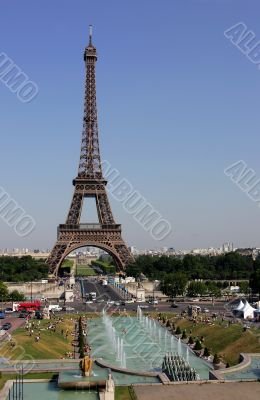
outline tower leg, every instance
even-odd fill
[[[59,241],[57,241],[52,250],[47,260],[47,264],[49,265],[49,274],[57,276],[58,274],[58,270],[62,261],[64,258],[66,251],[68,247],[68,244],[63,243],[59,243]]]

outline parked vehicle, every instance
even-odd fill
[[[73,311],[76,310],[72,307],[68,306],[64,306],[63,308],[62,306],[62,311]]]
[[[57,304],[52,304],[54,305],[49,305],[48,309],[50,309],[48,310],[54,312],[57,311],[62,311],[62,307],[61,306]]]
[[[0,311],[0,319],[4,319],[5,317],[5,311],[1,310]]]
[[[90,292],[90,295],[93,301],[97,300],[96,299],[96,292]]]
[[[12,326],[12,324],[10,323],[5,323],[2,327],[1,329],[3,330],[7,330],[6,331],[10,329]]]
[[[27,312],[31,311],[35,311],[40,310],[41,306],[41,302],[37,300],[36,301],[30,302],[23,302],[19,303],[17,310],[20,311],[27,311]]]
[[[158,304],[158,300],[156,299],[154,299],[148,302],[152,305],[157,305]]]
[[[39,320],[43,319],[43,316],[42,312],[38,311],[36,311],[35,314],[35,318]]]
[[[13,309],[8,307],[8,308],[5,309],[5,313],[7,314],[12,313],[15,311]]]

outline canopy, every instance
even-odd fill
[[[253,318],[255,309],[247,302],[249,301],[245,301],[244,307],[238,311],[241,313],[243,313],[243,317],[244,319],[249,318]]]
[[[241,310],[245,305],[242,300],[240,300],[238,306],[233,310],[236,311],[241,311]]]

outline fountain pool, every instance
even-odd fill
[[[103,312],[103,318],[98,319],[94,319],[88,322],[88,341],[92,348],[92,357],[97,358],[101,358],[106,363],[117,367],[124,368],[139,372],[144,371],[160,372],[163,359],[166,353],[175,353],[183,356],[196,371],[201,379],[208,379],[211,367],[203,360],[199,358],[184,344],[178,340],[156,321],[144,316],[143,316],[139,309],[137,317],[122,316],[110,318]]]
[[[44,400],[73,400],[77,399],[81,400],[98,400],[99,396],[98,392],[91,390],[92,391],[72,390],[62,390],[58,388],[56,382],[42,382],[38,383],[24,383],[23,391],[24,399],[29,400],[33,400],[37,399]],[[12,390],[10,391],[11,399],[13,398]]]

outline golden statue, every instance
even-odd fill
[[[93,361],[89,356],[85,356],[81,361],[80,363],[80,367],[82,372],[82,376],[90,376],[91,374]]]

